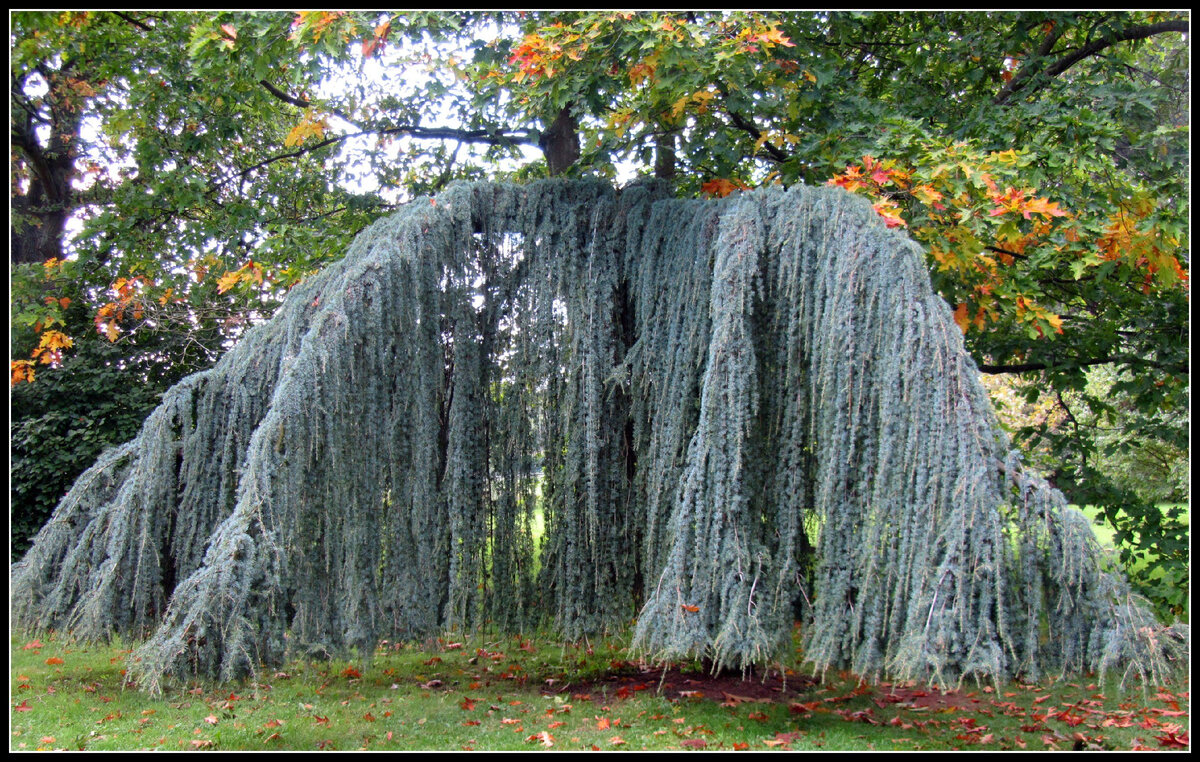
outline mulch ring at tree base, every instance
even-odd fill
[[[612,672],[598,679],[575,683],[548,682],[540,688],[543,696],[563,695],[577,701],[605,702],[613,698],[624,699],[641,692],[649,692],[672,701],[683,699],[705,699],[731,705],[749,702],[771,703],[792,701],[821,682],[817,678],[805,675],[783,675],[773,671],[764,678],[759,675],[748,675],[744,680],[741,671],[725,671],[715,674],[705,671],[684,671],[673,665],[663,669],[626,662],[614,662]]]

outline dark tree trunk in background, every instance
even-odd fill
[[[673,134],[665,134],[656,136],[655,145],[656,150],[655,157],[655,177],[667,180],[675,178],[676,170],[675,140]]]
[[[58,72],[42,72],[48,81],[47,108],[39,115],[35,114],[36,108],[22,96],[15,99],[11,138],[18,172],[26,178],[25,188],[14,182],[12,187],[11,262],[15,264],[37,263],[63,257],[63,242],[66,221],[77,206],[71,182],[74,177],[74,145],[78,137],[82,114],[82,105],[77,97],[73,97],[65,85],[69,63]],[[50,134],[44,146],[36,134],[36,122],[44,122],[49,115]],[[14,94],[21,92],[14,82]]]
[[[580,158],[580,148],[576,121],[570,110],[570,103],[562,108],[554,121],[541,136],[539,143],[545,154],[551,176],[559,175]]]

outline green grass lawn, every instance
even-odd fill
[[[713,677],[692,664],[676,665],[668,675],[630,661],[620,637],[570,645],[508,636],[380,647],[369,667],[360,662],[294,663],[262,675],[257,682],[182,686],[157,699],[124,685],[123,669],[128,645],[81,646],[45,635],[14,637],[11,644],[11,750],[58,749],[117,750],[415,750],[637,750],[644,749],[799,750],[1092,749],[1179,748],[1188,744],[1189,683],[1118,689],[1114,679],[1075,678],[996,686],[972,684],[946,694],[922,685],[863,685],[845,673],[818,682],[795,667],[742,683],[737,675]]]

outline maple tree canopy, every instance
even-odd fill
[[[360,234],[344,258],[294,288],[273,319],[253,329],[215,365],[173,386],[135,440],[105,453],[76,483],[10,576],[15,625],[66,630],[81,638],[152,634],[131,656],[129,674],[152,691],[167,677],[235,677],[301,653],[370,655],[378,641],[489,627],[510,631],[547,624],[569,639],[636,621],[633,648],[655,659],[702,657],[745,670],[789,649],[796,608],[802,609],[806,657],[819,668],[848,667],[864,675],[944,681],[1123,667],[1153,679],[1186,650],[1186,627],[1162,628],[1112,572],[1084,516],[1023,464],[997,424],[950,307],[933,292],[918,247],[861,200],[836,187],[769,188],[712,200],[677,200],[652,183],[616,190],[602,183],[554,181],[526,185],[463,184],[414,202]]]

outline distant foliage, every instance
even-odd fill
[[[243,675],[296,653],[369,655],[380,638],[408,638],[493,624],[511,631],[548,621],[567,639],[623,625],[636,616],[635,648],[657,660],[696,655],[742,669],[772,660],[789,644],[795,603],[806,596],[806,655],[820,669],[850,667],[863,674],[951,681],[1118,667],[1156,678],[1185,650],[1185,628],[1163,630],[1107,568],[1086,520],[1022,463],[997,425],[950,309],[932,290],[917,245],[885,227],[868,203],[834,188],[768,189],[711,200],[676,201],[650,184],[617,191],[597,183],[544,182],[526,186],[464,184],[413,203],[360,234],[344,259],[297,285],[271,321],[250,331],[217,365],[172,387],[134,441],[104,454],[77,482],[10,577],[15,624],[69,630],[83,638],[154,632],[129,662],[130,675],[153,691],[168,677]],[[546,526],[539,546],[531,529],[539,508]]]

